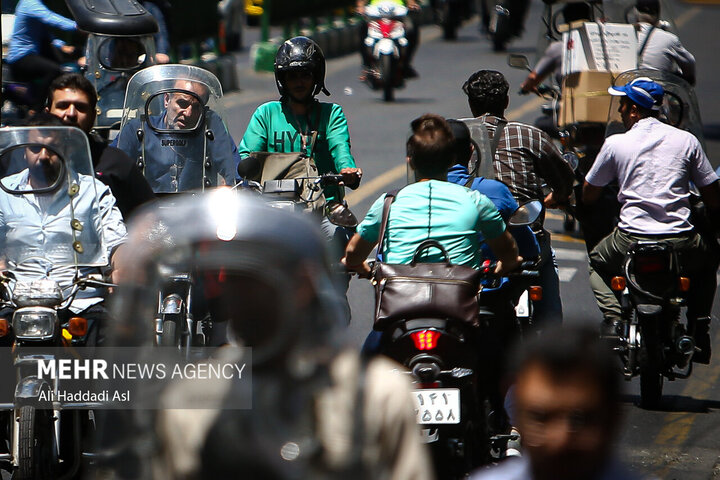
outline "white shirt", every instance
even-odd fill
[[[593,186],[604,186],[616,179],[620,188],[618,199],[622,206],[618,227],[631,233],[659,235],[678,234],[691,230],[693,226],[689,221],[690,211],[689,194],[690,182],[701,188],[718,180],[697,138],[687,132],[665,124],[654,118],[650,117],[639,120],[627,133],[608,136],[585,180]]]
[[[693,81],[695,77],[695,59],[693,55],[685,49],[676,35],[660,28],[654,28],[649,40],[638,62],[638,68],[647,68],[664,71],[677,74],[689,81]],[[640,30],[638,33],[638,54],[646,38],[651,27],[650,23],[640,23]]]

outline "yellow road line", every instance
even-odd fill
[[[568,235],[557,233],[551,233],[551,237],[552,241],[566,242],[569,243],[585,244],[584,239],[578,238],[573,237]]]
[[[384,190],[387,186],[403,177],[406,173],[406,166],[404,162],[402,165],[398,165],[382,174],[369,182],[365,183],[356,190],[346,195],[346,200],[351,206],[356,205],[362,202],[379,191]],[[505,117],[509,120],[515,120],[527,113],[540,107],[546,100],[540,97],[536,97],[517,108],[509,112]]]

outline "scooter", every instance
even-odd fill
[[[372,90],[382,90],[384,101],[389,102],[394,100],[394,89],[404,87],[405,83],[403,72],[408,46],[405,29],[402,19],[408,15],[408,9],[392,2],[383,2],[365,7],[365,16],[367,20],[367,35],[362,46],[367,50],[367,56],[373,60],[369,70],[365,76],[365,82]]]

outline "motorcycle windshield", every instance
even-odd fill
[[[57,267],[102,266],[109,264],[101,227],[101,216],[87,137],[81,130],[73,127],[14,127],[0,130],[0,246],[2,269],[22,270],[25,277],[29,271],[44,276]]]
[[[373,5],[369,5],[365,7],[365,14],[371,18],[392,18],[403,17],[407,15],[408,9],[404,6],[392,1],[386,1],[384,2],[380,2]]]
[[[138,72],[129,81],[126,94],[121,130],[118,136],[117,146],[136,159],[145,176],[156,193],[172,193],[233,183],[234,161],[231,148],[218,148],[227,143],[229,136],[220,112],[219,101],[222,97],[222,90],[219,82],[213,74],[198,67],[182,65],[157,65]]]
[[[153,37],[149,35],[127,36],[110,36],[90,34],[86,46],[87,70],[85,75],[94,85],[98,94],[97,113],[95,126],[101,128],[119,127],[122,119],[123,105],[127,84],[133,74],[142,69],[155,64],[156,49]]]
[[[693,87],[680,77],[671,73],[657,70],[642,69],[623,72],[614,81],[614,86],[622,86],[640,77],[648,77],[663,87],[665,91],[664,98],[659,117],[661,121],[689,132],[696,136],[705,149],[705,144],[698,104]],[[606,132],[606,137],[616,133],[624,133],[626,130],[621,120],[619,109],[621,96],[612,96]]]

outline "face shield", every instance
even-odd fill
[[[234,183],[234,159],[232,155],[232,142],[223,119],[219,101],[222,97],[222,89],[218,80],[213,74],[198,67],[183,65],[157,65],[138,72],[131,78],[127,88],[123,118],[117,146],[136,160],[155,193],[171,193]]]

